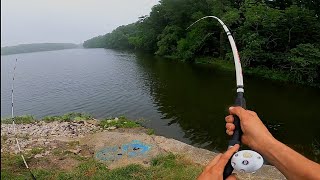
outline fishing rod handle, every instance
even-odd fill
[[[233,115],[235,128],[234,132],[231,138],[228,143],[228,149],[236,144],[242,145],[241,144],[241,139],[242,133],[239,116]],[[234,106],[239,106],[243,108],[246,108],[246,101],[245,101],[243,92],[238,92],[237,95]],[[230,176],[233,171],[233,168],[231,164],[231,160],[230,158],[226,166],[225,167],[223,174],[223,179],[225,179],[229,176]]]
[[[230,140],[229,141],[228,146],[235,146],[233,145],[237,144],[241,145],[241,140],[242,132],[241,128],[240,119],[238,116],[234,115],[233,114],[234,120],[235,129],[233,134]],[[246,107],[246,103],[243,92],[238,92],[237,95],[234,106],[239,106],[245,109]]]

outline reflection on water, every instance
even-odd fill
[[[73,111],[90,113],[98,118],[124,115],[130,118],[143,118],[146,126],[153,128],[157,134],[178,139],[197,146],[219,151],[225,150],[227,141],[224,118],[227,113],[227,108],[233,103],[235,94],[235,80],[233,72],[224,72],[210,66],[200,65],[194,65],[167,60],[143,54],[137,54],[100,49],[78,49],[69,50],[1,56],[1,116],[10,116],[10,91],[12,70],[15,58],[19,59],[17,70],[15,103],[16,115],[31,114],[41,117],[48,115],[57,115]],[[319,162],[320,120],[317,114],[319,108],[320,94],[319,90],[268,81],[250,77],[245,77],[246,98],[248,108],[256,111],[270,130],[277,138],[308,156]]]
[[[209,66],[196,66],[187,64],[149,57],[142,55],[138,55],[137,60],[140,66],[146,68],[142,71],[150,75],[146,82],[150,87],[150,93],[154,98],[154,102],[157,106],[158,110],[164,115],[164,119],[170,119],[168,125],[178,123],[185,133],[185,138],[190,139],[193,144],[212,150],[224,150],[226,146],[227,140],[224,127],[224,117],[227,113],[227,107],[231,105],[234,100],[235,92],[235,80],[233,72],[226,72],[220,71]],[[319,107],[320,93],[318,89],[305,88],[286,84],[282,84],[250,77],[245,77],[246,94],[247,104],[248,108],[257,111],[259,115],[273,135],[278,139],[315,160],[319,161],[319,146],[315,145],[320,139],[320,128],[319,117],[314,115],[318,112]]]

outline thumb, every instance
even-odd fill
[[[242,115],[245,111],[246,110],[239,106],[236,107],[229,107],[229,112],[231,115],[235,115],[239,117],[240,119],[241,117],[241,113]]]
[[[232,174],[232,175],[229,176],[225,179],[228,180],[237,180],[236,176]]]

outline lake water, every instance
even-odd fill
[[[11,88],[13,68],[16,57],[18,61],[15,84],[15,115],[33,114],[38,118],[50,115],[60,115],[70,112],[87,112],[98,118],[124,116],[134,119],[142,119],[145,126],[155,129],[156,134],[177,139],[196,146],[216,151],[222,151],[226,149],[227,139],[224,118],[227,113],[227,108],[233,103],[235,95],[235,76],[233,72],[225,72],[211,66],[201,65],[193,65],[154,57],[149,55],[101,49],[73,49],[65,50],[1,56],[1,117],[8,117],[11,113]],[[245,94],[248,108],[256,111],[275,137],[312,159],[320,162],[320,115],[320,90],[316,89],[269,81],[245,76]]]

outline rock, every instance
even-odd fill
[[[118,128],[114,126],[113,126],[106,128],[108,130],[113,130]]]
[[[78,121],[79,124],[85,124],[85,121],[81,120],[82,121]]]
[[[98,120],[94,120],[96,119],[92,120],[87,120],[86,122],[93,125],[98,125],[99,124]]]
[[[68,128],[66,129],[72,129],[72,127],[69,123],[66,127]]]
[[[52,133],[54,131],[57,131],[59,127],[60,126],[56,126],[52,129]]]
[[[50,130],[47,128],[42,131],[43,134],[47,134]]]
[[[26,144],[25,143],[21,144],[23,143],[19,143],[21,148],[25,148],[26,146]]]
[[[40,158],[44,156],[41,154],[37,154],[33,157],[36,158]]]
[[[76,155],[80,153],[81,149],[79,148],[75,149],[77,150],[68,150],[71,152],[75,154]]]
[[[82,126],[80,125],[82,124],[78,123],[75,122],[71,124],[73,127]]]
[[[143,164],[149,164],[149,162],[147,161],[143,161]]]
[[[114,120],[117,121],[120,119],[116,117]]]

